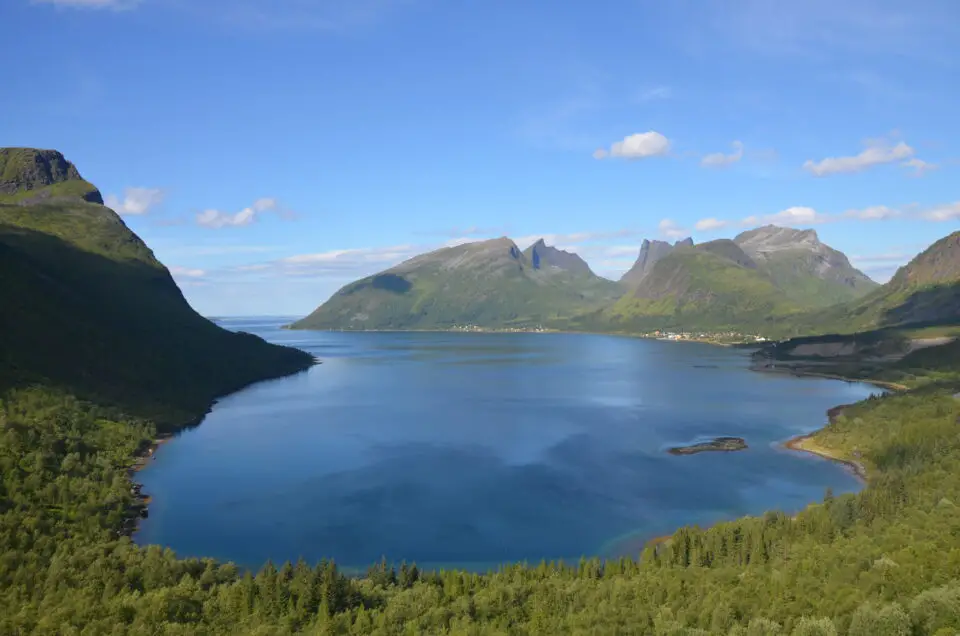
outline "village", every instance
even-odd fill
[[[735,331],[721,332],[678,332],[657,330],[644,334],[644,337],[662,340],[703,342],[715,344],[743,344],[768,342],[767,338],[754,334],[743,334]]]

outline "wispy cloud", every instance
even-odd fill
[[[896,208],[880,205],[857,209],[850,209],[837,213],[825,213],[806,206],[794,206],[773,214],[749,216],[738,220],[725,220],[711,217],[698,220],[694,226],[697,231],[709,232],[729,227],[754,227],[764,224],[792,226],[806,226],[845,221],[877,222],[898,219],[917,221],[942,222],[960,219],[960,201],[929,207],[912,205]]]
[[[163,201],[165,194],[161,189],[153,188],[131,187],[124,190],[122,197],[110,193],[103,199],[106,206],[123,216],[133,216],[146,214],[151,209]]]
[[[955,220],[960,220],[960,201],[935,207],[920,212],[919,215],[924,219],[936,222],[941,222]]]
[[[680,226],[673,220],[668,218],[667,218],[663,218],[658,225],[658,231],[660,235],[668,239],[676,240],[689,236],[688,230]]]
[[[695,230],[703,232],[708,232],[722,229],[730,225],[729,221],[722,220],[711,217],[696,221],[695,226],[694,225]]]
[[[643,103],[660,100],[664,100],[672,98],[674,94],[671,87],[662,85],[645,89],[639,92],[636,96],[634,101],[638,103]]]
[[[171,274],[175,278],[186,278],[190,279],[201,278],[206,275],[206,271],[202,269],[181,267],[179,266],[172,266],[168,268]]]
[[[404,6],[415,4],[420,0],[354,0],[346,1],[332,0],[166,0],[167,4],[192,17],[222,24],[243,31],[266,32],[324,32],[333,33],[348,32],[373,26],[387,18],[395,11]]]
[[[187,246],[177,245],[163,251],[164,255],[180,257],[217,256],[241,254],[251,254],[275,252],[280,249],[275,246],[243,245],[205,245]]]
[[[914,169],[913,176],[921,176],[927,172],[939,168],[936,164],[931,163],[915,157],[906,161],[901,164],[905,167]]]
[[[902,162],[903,166],[913,168],[919,173],[930,165],[921,160],[914,158],[915,150],[904,141],[894,143],[892,139],[881,138],[869,140],[865,143],[865,150],[854,156],[829,157],[818,161],[808,160],[803,164],[803,168],[815,176],[819,177],[837,174],[846,174],[862,172],[872,167],[898,162]]]
[[[122,10],[132,8],[141,3],[141,0],[30,0],[32,4],[46,4],[60,7],[84,9],[101,9]]]
[[[281,209],[276,199],[270,198],[259,198],[252,205],[234,213],[225,212],[215,209],[207,209],[197,214],[195,220],[198,225],[213,229],[218,229],[228,227],[242,227],[254,223],[261,214],[268,212],[277,213],[284,217],[289,217],[293,213]]]
[[[721,152],[713,153],[704,156],[701,161],[701,165],[708,167],[723,167],[728,166],[741,160],[743,156],[744,147],[741,141],[733,141],[732,145],[734,152],[730,154],[725,154]]]
[[[829,218],[812,208],[804,206],[794,206],[773,214],[747,217],[740,222],[741,225],[748,226],[754,226],[763,224],[804,225],[811,225],[825,223]]]
[[[844,218],[864,220],[868,221],[873,220],[885,220],[898,217],[902,214],[900,210],[880,205],[882,206],[873,206],[865,208],[847,210],[836,218]]]
[[[847,0],[841,3],[830,0],[807,0],[803,2],[773,3],[763,0],[731,0],[723,3],[709,4],[699,12],[693,12],[689,2],[678,2],[673,10],[678,19],[682,17],[685,30],[707,46],[716,43],[735,46],[763,55],[797,56],[825,60],[839,59],[848,62],[851,56],[900,55],[908,58],[942,62],[956,58],[954,42],[958,32],[957,22],[944,13],[948,3],[924,2],[908,5],[896,2],[878,2],[874,0]]]
[[[668,155],[671,144],[667,137],[657,131],[650,131],[629,135],[622,140],[613,143],[609,149],[597,149],[592,156],[597,159],[613,158],[634,159],[640,159]]]

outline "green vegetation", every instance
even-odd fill
[[[584,312],[612,301],[621,291],[617,283],[595,276],[577,256],[573,269],[537,266],[508,239],[504,238],[452,247],[425,254],[388,270],[347,285],[306,318],[293,324],[292,328],[315,329],[446,329],[461,325],[477,325],[483,327],[518,327],[535,325]],[[566,254],[553,250],[559,256]]]
[[[955,325],[960,315],[960,232],[955,232],[936,242],[899,270],[889,282],[855,301],[832,306],[826,309],[793,316],[785,327],[790,335],[837,333],[846,334],[887,327]]]
[[[956,343],[914,351],[887,368],[915,376],[913,391],[868,400],[847,408],[813,438],[817,445],[867,467],[869,483],[860,494],[826,497],[794,517],[775,512],[707,528],[683,528],[667,539],[647,546],[640,559],[512,566],[485,575],[456,571],[425,573],[410,565],[374,564],[364,578],[346,578],[333,563],[266,565],[255,575],[208,559],[178,559],[169,549],[137,547],[122,533],[138,503],[128,468],[163,423],[172,428],[180,415],[200,416],[217,392],[311,363],[304,354],[266,344],[251,336],[228,334],[191,312],[162,266],[116,216],[103,208],[79,201],[68,206],[0,206],[0,287],[6,300],[0,326],[0,569],[0,634],[80,635],[351,634],[581,634],[943,636],[960,632],[960,401],[953,396],[960,387]]]
[[[0,199],[0,293],[6,301],[0,316],[0,390],[39,384],[101,404],[123,407],[127,412],[151,419],[164,430],[175,428],[202,416],[213,399],[260,379],[291,373],[313,364],[310,356],[298,350],[269,345],[253,335],[228,332],[198,315],[186,302],[166,268],[156,260],[149,248],[109,208],[77,198],[56,200],[41,198],[39,204],[21,205]],[[57,182],[47,188],[63,188],[73,182],[85,184],[71,164],[58,172],[76,179]],[[3,175],[14,182],[7,162]]]
[[[636,289],[621,298],[609,308],[575,320],[571,323],[587,329],[633,332],[645,332],[653,329],[722,331],[735,329],[749,330],[753,327],[765,324],[771,316],[782,316],[799,309],[732,241],[715,241],[694,247],[679,247],[658,261]]]

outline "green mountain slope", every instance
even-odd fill
[[[722,239],[694,246],[680,246],[659,260],[636,288],[622,297],[607,310],[584,320],[608,324],[610,329],[642,331],[656,329],[748,330],[763,322],[766,316],[787,314],[797,307],[737,244],[730,240]]]
[[[793,301],[802,307],[824,307],[864,296],[879,285],[852,266],[844,254],[822,243],[814,230],[798,230],[769,225],[741,233],[733,239],[758,265],[777,286]]]
[[[226,331],[197,314],[187,303],[166,268],[113,211],[100,204],[100,195],[58,152],[26,149],[0,149],[0,296],[5,300],[0,316],[0,389],[37,382],[155,419],[160,424],[182,423],[202,415],[213,399],[259,379],[295,372],[312,364],[312,357],[301,351],[267,344],[258,337]]]
[[[889,282],[875,289],[860,299],[818,311],[796,316],[788,323],[793,333],[849,333],[887,327],[960,323],[960,232],[956,232],[936,242],[904,266],[899,269]]]
[[[579,257],[535,245],[545,256],[535,265],[508,237],[445,248],[416,257],[385,271],[345,286],[311,314],[290,327],[306,329],[441,329],[462,325],[489,327],[529,326],[588,310],[613,300],[619,292],[617,284],[601,278],[576,263]],[[566,264],[562,267],[549,265],[550,258]]]

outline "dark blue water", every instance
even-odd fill
[[[258,384],[219,402],[201,426],[165,445],[140,477],[153,502],[136,540],[167,545],[183,556],[210,556],[256,568],[267,560],[334,558],[341,566],[363,568],[382,556],[433,566],[490,567],[505,561],[610,556],[637,549],[640,541],[695,522],[702,525],[774,508],[793,512],[822,497],[828,487],[836,493],[857,490],[857,481],[837,464],[780,449],[776,443],[823,426],[827,408],[861,399],[878,390],[866,385],[749,372],[746,352],[706,345],[575,334],[436,334],[291,332],[279,330],[280,320],[245,320],[226,324],[315,353],[324,363],[298,376]],[[722,435],[743,436],[751,448],[741,452],[670,456],[664,448]]]

